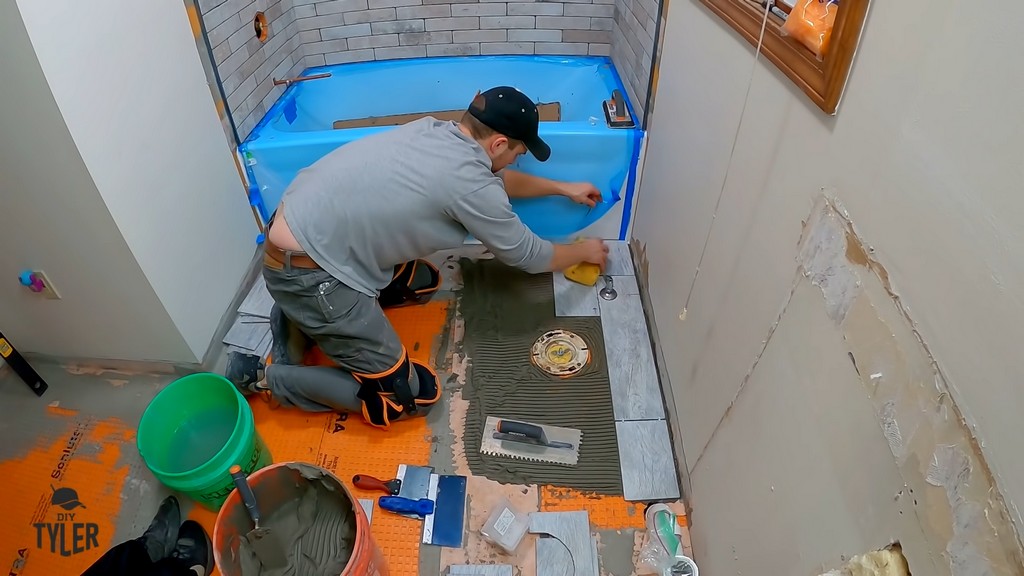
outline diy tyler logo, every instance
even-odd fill
[[[51,505],[65,510],[56,514],[56,522],[40,523],[35,523],[38,549],[45,549],[44,544],[47,544],[51,553],[59,553],[63,556],[71,556],[98,547],[98,538],[99,526],[95,523],[75,522],[77,512],[71,512],[80,508],[85,510],[86,506],[79,500],[77,492],[71,488],[65,487],[58,489],[51,486],[53,493],[51,497]]]

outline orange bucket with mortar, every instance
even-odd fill
[[[318,567],[316,573],[328,573],[343,576],[389,576],[386,560],[371,535],[369,519],[358,501],[338,478],[323,468],[303,462],[286,462],[272,465],[257,471],[247,478],[261,515],[261,527],[274,532],[274,538],[284,547],[292,568],[302,568],[301,564]],[[244,565],[245,573],[262,574],[257,557],[246,536],[254,529],[254,523],[236,488],[227,497],[217,516],[213,534],[213,547],[216,564],[223,576],[242,576]]]

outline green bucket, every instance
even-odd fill
[[[246,400],[233,384],[221,376],[210,373],[196,373],[174,381],[155,397],[142,415],[137,436],[137,446],[143,460],[158,480],[170,489],[181,492],[212,511],[218,511],[235,486],[228,470],[237,463],[248,475],[272,463],[271,455],[256,430],[253,414]]]

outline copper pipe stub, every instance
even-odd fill
[[[323,73],[307,76],[301,76],[285,79],[273,79],[273,85],[289,85],[293,83],[319,79],[330,77],[332,73]]]

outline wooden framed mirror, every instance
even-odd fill
[[[698,0],[742,35],[747,41],[756,47],[764,24],[763,54],[789,78],[826,114],[835,115],[846,84],[867,15],[869,0],[777,0],[768,12],[768,23],[764,23],[766,4],[753,0]],[[821,59],[809,45],[785,30],[787,19],[802,17],[805,22],[813,10],[821,11],[829,9],[835,10],[829,16],[834,18]],[[814,7],[807,3],[818,3]]]

